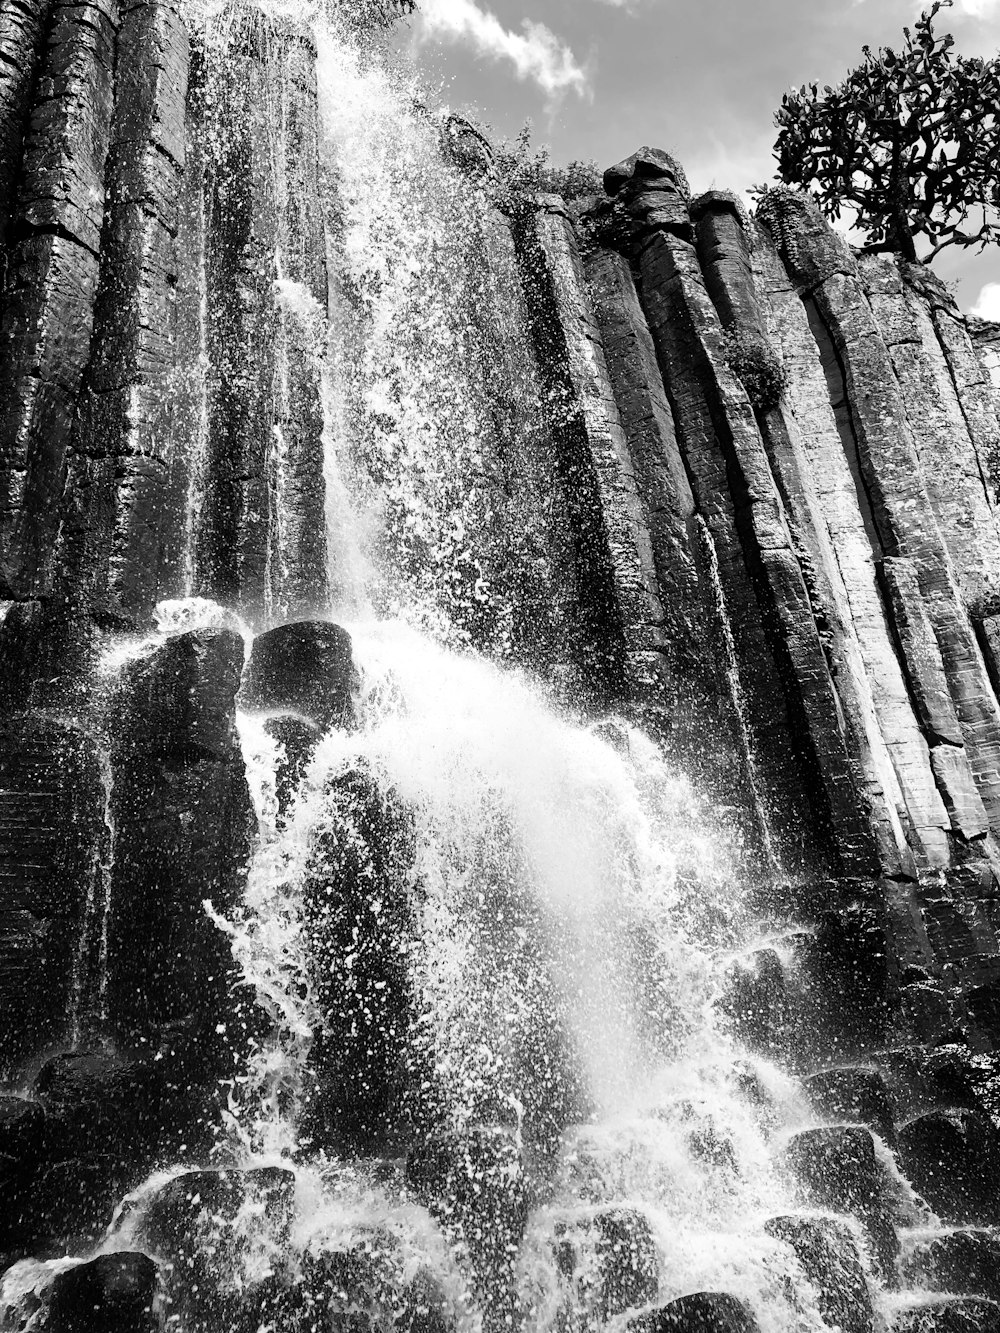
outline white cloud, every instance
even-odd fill
[[[992,15],[1000,9],[1000,0],[958,0],[955,7],[958,12],[969,14],[978,17],[987,17]]]
[[[529,19],[522,20],[521,31],[513,31],[504,27],[494,14],[479,7],[475,0],[422,0],[418,11],[421,22],[421,35],[449,38],[468,42],[479,54],[497,60],[508,60],[513,64],[518,78],[534,80],[550,97],[569,91],[585,97],[589,92],[587,76],[570,49],[545,25]]]
[[[981,289],[977,298],[969,313],[984,319],[995,322],[1000,322],[1000,282],[991,282],[985,284]]]

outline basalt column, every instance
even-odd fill
[[[150,2],[127,11],[119,35],[114,117],[107,171],[107,201],[90,358],[83,380],[68,472],[64,548],[71,581],[133,613],[150,609],[159,598],[182,591],[180,566],[188,454],[174,423],[178,260],[178,206],[185,166],[185,107],[189,62],[189,40],[176,6]]]
[[[319,191],[314,50],[304,34],[279,31],[261,13],[248,7],[227,18],[224,36],[209,27],[202,56],[201,84],[191,104],[203,173],[204,315],[200,353],[208,367],[204,395],[205,456],[189,502],[200,517],[191,526],[193,584],[197,590],[243,608],[251,615],[279,614],[325,603],[326,557],[319,358],[324,349],[326,302],[325,249]]]
[[[649,535],[657,594],[663,610],[663,643],[660,651],[659,680],[671,751],[717,803],[733,807],[746,846],[767,847],[766,819],[754,787],[745,721],[738,710],[738,693],[732,689],[733,647],[723,609],[716,595],[715,571],[691,487],[649,329],[638,298],[628,260],[616,250],[592,245],[583,254],[587,284],[604,344],[608,370],[634,471],[644,523]]]
[[[852,781],[836,725],[836,707],[804,577],[750,398],[728,364],[723,328],[702,276],[682,173],[667,155],[645,148],[605,174],[613,202],[596,208],[590,222],[603,242],[622,250],[630,260],[667,392],[699,522],[700,537],[730,649],[729,688],[744,729],[747,772],[774,844],[775,866],[792,875],[845,872],[864,875],[875,871],[874,847],[869,831],[857,817]]]
[[[27,102],[30,108],[17,194],[8,229],[3,317],[0,326],[0,588],[3,596],[25,596],[49,586],[75,402],[89,356],[105,203],[104,173],[111,137],[115,52],[119,16],[117,0],[79,4],[55,4],[48,17],[36,81]]]
[[[618,698],[642,706],[652,719],[665,707],[661,679],[666,638],[648,529],[641,510],[634,471],[610,381],[599,330],[592,309],[574,231],[561,200],[554,196],[540,196],[534,208],[519,220],[516,234],[536,353],[543,377],[561,483],[567,495],[578,575],[579,650],[607,700]]]

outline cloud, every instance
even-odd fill
[[[587,75],[570,49],[544,24],[528,19],[523,20],[519,32],[504,27],[494,14],[479,7],[475,0],[422,0],[419,10],[422,37],[434,36],[468,42],[481,56],[513,63],[518,79],[535,81],[551,98],[571,90],[581,96],[590,95]]]
[[[991,282],[985,284],[981,289],[977,298],[969,313],[989,321],[1000,322],[1000,282]]]
[[[991,16],[1000,10],[1000,0],[957,0],[956,8],[958,12],[978,17],[986,17]]]

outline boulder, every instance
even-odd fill
[[[295,1177],[291,1171],[277,1166],[244,1170],[205,1170],[185,1173],[167,1182],[150,1200],[138,1224],[138,1241],[165,1263],[165,1303],[169,1313],[167,1323],[177,1322],[191,1333],[257,1333],[282,1291],[282,1261],[287,1248],[294,1207]]]
[[[955,1223],[995,1224],[1000,1222],[1000,1135],[989,1116],[982,1110],[967,1108],[952,1108],[925,1113],[907,1122],[899,1130],[899,1160],[905,1174],[942,1220]]]
[[[407,961],[417,932],[411,909],[409,878],[414,854],[412,819],[393,791],[384,791],[368,768],[359,767],[334,778],[327,787],[324,817],[314,839],[303,885],[304,914],[312,979],[325,1021],[310,1054],[318,1086],[308,1116],[308,1132],[315,1141],[338,1152],[359,1151],[367,1155],[401,1155],[410,1139],[408,1096],[427,1081],[416,1073],[410,1037],[417,1010]]]
[[[753,1313],[744,1302],[727,1293],[700,1292],[687,1295],[629,1321],[627,1325],[628,1333],[759,1333],[759,1326]]]
[[[290,1281],[278,1281],[272,1301],[263,1308],[270,1325],[286,1333],[314,1333],[318,1329],[392,1329],[401,1333],[446,1333],[455,1327],[455,1318],[439,1281],[425,1266],[415,1266],[394,1235],[382,1227],[360,1225],[352,1229],[350,1244],[342,1249],[309,1249],[302,1255],[299,1270]]]
[[[566,1292],[567,1328],[573,1311],[585,1310],[600,1326],[626,1310],[644,1305],[655,1299],[659,1286],[660,1259],[648,1220],[636,1208],[606,1207],[586,1216],[572,1215],[556,1220],[552,1232],[551,1245],[563,1288]]]
[[[143,1253],[121,1252],[103,1255],[57,1274],[51,1285],[45,1327],[46,1333],[155,1333],[160,1326],[153,1309],[158,1277],[157,1264]]]
[[[684,196],[690,195],[685,174],[679,163],[666,151],[658,148],[642,147],[628,157],[606,169],[603,175],[603,181],[606,192],[615,197],[629,182],[664,180],[669,182]]]
[[[956,1293],[987,1298],[1000,1302],[1000,1235],[984,1229],[959,1229],[917,1242],[905,1252],[901,1266],[905,1284],[917,1289]]]
[[[151,652],[125,663],[120,680],[121,697],[117,708],[119,725],[113,727],[114,757],[119,760],[136,754],[180,755],[228,762],[237,743],[234,702],[244,664],[244,641],[236,630],[218,627],[204,627],[169,636]]]
[[[351,716],[351,698],[355,683],[351,638],[346,631],[331,622],[304,620],[281,625],[258,636],[254,640],[240,690],[240,707],[246,711],[287,712],[295,713],[325,730],[333,725],[343,725]]]
[[[825,1323],[846,1333],[871,1333],[875,1326],[875,1314],[870,1290],[851,1230],[846,1224],[834,1218],[787,1215],[770,1219],[763,1227],[767,1234],[790,1245],[807,1279],[816,1290],[819,1309]]]
[[[803,1087],[817,1111],[833,1120],[856,1122],[867,1126],[890,1146],[894,1146],[895,1136],[892,1102],[883,1076],[878,1070],[857,1066],[850,1066],[820,1071],[803,1079]]]
[[[513,1318],[514,1263],[527,1220],[530,1199],[520,1149],[514,1132],[505,1127],[480,1125],[461,1130],[446,1128],[430,1132],[406,1156],[405,1179],[444,1227],[456,1233],[467,1245],[479,1298],[490,1310],[494,1325]]]
[[[892,1333],[1000,1333],[1000,1304],[978,1298],[956,1297],[937,1301],[923,1301],[903,1307],[897,1310],[890,1326]]]
[[[190,1268],[215,1262],[227,1242],[236,1240],[242,1214],[250,1204],[277,1243],[287,1238],[294,1205],[295,1178],[293,1171],[278,1167],[261,1167],[244,1170],[223,1169],[186,1172],[171,1179],[158,1190],[149,1203],[140,1224],[140,1235],[157,1255],[174,1265]],[[205,1244],[212,1242],[214,1252]]]
[[[785,1151],[785,1163],[797,1178],[807,1201],[818,1208],[855,1215],[868,1231],[875,1266],[884,1275],[891,1274],[899,1243],[893,1226],[885,1169],[877,1157],[871,1132],[865,1128],[850,1126],[832,1126],[806,1130],[791,1136]]]

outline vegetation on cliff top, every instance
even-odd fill
[[[788,185],[812,188],[827,215],[838,220],[845,206],[855,211],[854,223],[872,248],[896,251],[912,261],[918,258],[916,243],[921,237],[930,248],[919,258],[930,259],[948,245],[977,246],[1000,240],[1000,56],[988,61],[954,55],[954,37],[934,34],[933,18],[953,0],[936,0],[911,29],[905,28],[901,49],[863,47],[864,61],[835,87],[808,84],[785,95],[774,119],[780,130],[774,149],[781,179]]]

